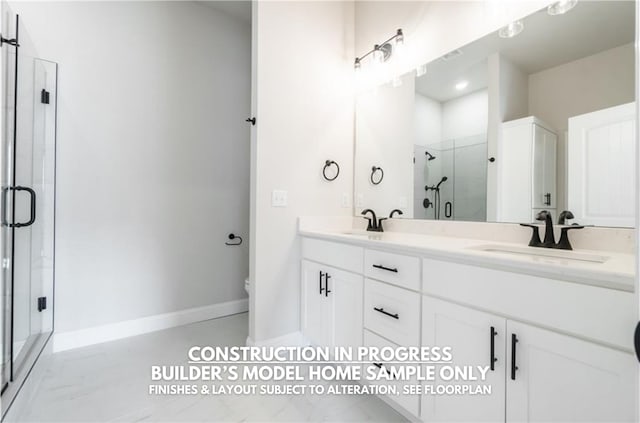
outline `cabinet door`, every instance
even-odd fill
[[[507,321],[507,355],[509,362],[507,378],[507,422],[540,421],[573,422],[613,422],[636,421],[635,404],[637,393],[634,377],[637,373],[637,367],[633,355],[585,341],[569,336],[519,323]],[[518,368],[512,373],[511,368],[512,362]]]
[[[557,138],[555,134],[535,124],[533,126],[533,178],[532,203],[534,208],[555,208],[556,200],[556,150]]]
[[[495,358],[493,370],[488,370],[486,381],[460,381],[451,383],[463,385],[491,385],[491,395],[423,395],[421,419],[426,422],[459,421],[475,422],[486,421],[497,422],[505,420],[505,371],[506,367],[505,354],[506,323],[504,318],[481,312],[451,303],[425,296],[423,300],[423,330],[422,342],[423,346],[452,347],[453,365],[462,366],[491,366],[491,358]],[[430,384],[445,384],[448,382],[426,382]]]
[[[637,148],[636,133],[636,106],[633,102],[570,118],[569,122],[567,160],[568,208],[574,213],[576,222],[600,226],[633,227],[636,222],[636,200],[637,190],[635,180]]]
[[[332,317],[331,321],[333,325],[332,332],[332,346],[356,347],[363,346],[363,276],[327,267],[328,280],[327,284],[329,291],[328,295],[332,305]]]
[[[331,301],[324,291],[326,270],[320,265],[310,261],[302,260],[302,282],[301,286],[302,292],[301,323],[303,335],[314,345],[328,346],[332,341],[332,336],[333,318]]]

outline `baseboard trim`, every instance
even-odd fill
[[[249,310],[248,299],[242,299],[227,302],[146,317],[73,331],[58,333],[54,332],[53,341],[53,353],[120,339],[184,325],[245,312]]]
[[[268,347],[283,346],[297,346],[301,347],[310,345],[310,343],[303,335],[300,331],[297,331],[278,337],[268,339],[260,341],[254,341],[251,337],[247,337],[246,344],[248,346],[264,346]]]

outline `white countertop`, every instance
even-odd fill
[[[525,274],[619,290],[633,292],[635,281],[635,255],[626,253],[584,250],[574,250],[574,252],[608,257],[604,263],[522,254],[513,254],[501,252],[483,251],[477,248],[484,246],[522,247],[531,248],[533,253],[541,249],[518,244],[455,237],[415,234],[400,232],[387,232],[379,233],[354,230],[350,231],[328,230],[299,230],[302,236],[357,245],[368,248],[376,248],[417,255],[427,258],[433,258]]]

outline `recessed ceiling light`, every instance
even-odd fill
[[[579,0],[560,0],[548,6],[547,11],[548,15],[561,15],[566,13],[575,7],[578,1]]]
[[[517,20],[500,29],[498,32],[499,37],[504,38],[511,38],[516,36],[521,33],[524,28],[523,21]]]
[[[460,90],[458,91],[465,89],[468,85],[468,81],[459,81],[455,86],[456,90]]]

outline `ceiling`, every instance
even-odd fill
[[[212,0],[200,0],[199,2],[204,5],[208,6],[227,14],[246,23],[251,23],[251,1],[245,0],[228,0],[224,1]]]
[[[586,1],[582,0],[570,11],[564,15],[550,16],[544,9],[523,19],[524,29],[518,36],[510,39],[501,39],[496,32],[459,49],[463,53],[446,61],[441,58],[427,64],[427,74],[416,79],[416,91],[435,100],[442,102],[488,87],[487,56],[498,52],[527,74],[531,74],[635,41],[635,3],[630,1]],[[462,80],[470,81],[465,90],[455,90],[455,84]]]

